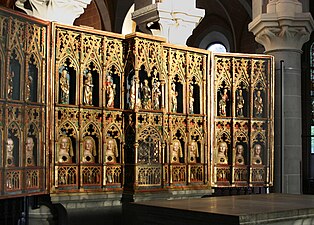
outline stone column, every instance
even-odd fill
[[[145,1],[141,0],[135,0],[135,10],[133,14],[132,13],[132,18],[136,23],[143,33],[150,33],[154,35],[163,37],[167,39],[171,43],[175,44],[186,45],[186,41],[192,33],[194,29],[198,24],[205,14],[205,10],[196,8],[195,0],[184,0],[184,4],[181,0],[162,0],[164,1],[151,0]]]
[[[314,27],[313,19],[310,13],[304,13],[300,2],[296,0],[270,0],[265,11],[261,10],[255,10],[260,14],[255,14],[253,20],[249,25],[249,29],[256,37],[256,41],[265,47],[265,53],[273,55],[275,58],[276,77],[275,92],[275,172],[275,191],[287,193],[302,193],[301,169],[302,157],[302,142],[301,138],[302,132],[301,91],[301,49],[304,43],[308,41],[311,33]],[[283,85],[284,93],[283,109],[284,115],[282,119],[281,115],[281,83],[280,62],[284,60],[284,81]],[[254,9],[254,4],[262,2],[259,0],[252,1]],[[281,118],[285,129],[281,130]],[[261,5],[256,6],[261,9]],[[280,167],[281,159],[283,163]],[[282,146],[280,141],[283,140]]]

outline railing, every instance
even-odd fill
[[[204,182],[204,166],[202,165],[190,165],[190,182]]]
[[[137,182],[139,186],[150,186],[161,185],[161,165],[147,165],[143,166],[138,166],[137,169]]]
[[[186,173],[187,175],[186,169],[186,165],[172,165],[170,166],[171,174],[171,179],[172,177],[171,181],[173,181],[170,183],[185,183],[187,182],[186,177],[187,177]]]
[[[106,166],[105,167],[105,175],[106,185],[115,185],[119,184],[120,187],[122,184],[122,166],[120,165],[108,165]]]

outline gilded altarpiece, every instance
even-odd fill
[[[203,189],[214,187],[263,187],[273,185],[273,121],[274,103],[273,58],[265,55],[217,54],[204,50],[167,44],[164,39],[138,33],[125,36],[83,27],[76,27],[42,22],[19,14],[1,10],[0,17],[0,107],[0,197],[31,195],[37,193],[120,191],[143,191]],[[51,50],[47,43],[53,43]]]
[[[54,130],[53,163],[54,170],[52,186],[53,191],[86,190],[121,189],[122,185],[123,159],[122,145],[124,141],[122,129],[122,110],[123,104],[121,95],[123,80],[123,46],[121,37],[98,31],[88,30],[54,24],[53,30],[56,46],[54,53],[55,60],[54,69],[54,118],[55,126]]]
[[[208,161],[207,142],[207,102],[210,98],[210,94],[207,90],[208,55],[200,50],[198,51],[176,48],[172,46],[165,46],[165,51],[167,60],[167,69],[169,74],[167,78],[168,90],[166,97],[167,101],[167,112],[168,116],[166,121],[167,133],[167,147],[165,164],[168,172],[167,176],[169,179],[167,184],[173,187],[178,187],[187,185],[191,186],[195,185],[199,186],[206,185],[208,181],[207,170]]]
[[[213,92],[214,92],[212,108],[214,110],[212,147],[212,185],[217,187],[230,186],[243,187],[250,186],[267,186],[272,185],[273,151],[273,128],[274,94],[273,61],[271,56],[254,56],[223,54],[225,55],[214,54],[213,61],[214,68],[212,72],[214,80]]]
[[[154,38],[146,35],[134,34],[126,37],[127,51],[125,81],[125,121],[125,158],[126,168],[125,181],[126,187],[138,189],[138,190],[156,188],[186,188],[195,186],[199,187],[207,184],[207,167],[208,163],[207,156],[207,118],[206,114],[207,104],[207,85],[208,53],[201,50],[190,51],[186,48],[181,48],[165,44],[163,39]]]
[[[47,42],[48,36],[47,32],[49,24],[27,18],[19,14],[13,16],[4,10],[0,12],[0,70],[1,74],[0,83],[0,111],[1,113],[0,122],[0,197],[23,196],[42,193],[46,192],[46,150],[47,144],[45,140],[48,140],[46,130],[47,106],[46,91],[46,77],[48,76],[47,61],[48,54],[47,49]]]
[[[125,176],[126,188],[145,189],[143,188],[160,187],[163,185],[163,158],[165,146],[164,134],[165,132],[164,126],[165,114],[165,100],[164,102],[166,80],[165,63],[163,59],[163,52],[162,43],[160,40],[144,38],[136,35],[129,35],[126,40],[126,50],[127,52],[125,78],[125,89],[126,91],[124,100],[125,112],[125,154],[126,172]]]

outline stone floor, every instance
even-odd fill
[[[261,194],[259,195],[225,196],[223,197],[211,197],[198,199],[176,200],[169,201],[165,200],[161,201],[153,201],[132,203],[125,205],[123,210],[124,218],[128,218],[128,223],[124,224],[135,225],[142,225],[146,224],[153,225],[192,225],[209,225],[243,224],[248,225],[259,224],[290,225],[307,224],[309,225],[314,224],[314,196],[306,195],[269,194]]]

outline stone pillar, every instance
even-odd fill
[[[135,10],[133,14],[132,13],[132,18],[136,23],[142,32],[146,33],[150,33],[154,35],[159,36],[166,38],[168,42],[175,44],[186,45],[186,41],[192,33],[194,29],[198,24],[205,14],[205,10],[196,8],[195,0],[185,0],[184,3],[180,0],[167,0],[159,1],[151,0],[145,1],[145,5],[143,0],[135,0]]]
[[[73,25],[75,19],[79,17],[80,15],[84,13],[84,8],[86,8],[88,4],[90,4],[91,0],[17,0],[15,3],[16,7],[21,9],[31,16],[37,17],[37,18],[49,21],[53,21],[69,25]],[[30,7],[32,9],[29,9],[29,5]]]
[[[301,169],[302,157],[302,142],[301,138],[302,132],[301,91],[301,49],[304,43],[308,41],[311,33],[314,27],[313,19],[310,13],[304,13],[300,2],[296,0],[270,0],[267,5],[266,12],[255,16],[253,20],[249,25],[249,29],[256,37],[256,41],[265,47],[265,53],[273,55],[275,58],[276,77],[275,92],[275,171],[275,191],[287,193],[302,193]],[[284,60],[284,81],[283,85],[284,93],[283,109],[284,115],[282,119],[281,112],[281,83],[280,62]],[[281,118],[285,129],[281,130]],[[261,1],[255,0],[253,4]],[[281,139],[283,142],[281,146]]]
[[[54,225],[58,223],[54,220],[54,219],[51,209],[46,206],[42,205],[37,209],[29,209],[29,224],[34,225]]]

